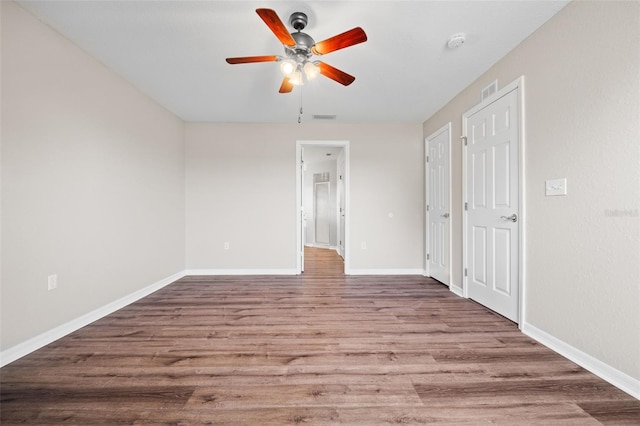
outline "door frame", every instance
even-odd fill
[[[451,283],[452,279],[452,223],[453,219],[451,214],[452,210],[452,192],[451,188],[452,174],[452,157],[451,153],[452,135],[452,123],[449,122],[424,139],[425,156],[425,244],[425,275],[430,277],[430,261],[426,256],[432,254],[429,252],[430,244],[430,229],[429,224],[430,216],[430,212],[428,208],[430,195],[429,186],[429,169],[430,165],[427,159],[429,154],[429,143],[443,132],[448,131],[449,136],[448,140],[449,146],[448,164],[449,168],[448,181],[449,179],[449,203],[448,210],[450,214],[448,223],[449,253],[449,263],[448,267],[449,277],[449,282],[445,283],[451,290],[453,287]]]
[[[463,188],[462,193],[463,218],[462,231],[463,236],[462,243],[462,274],[463,296],[468,299],[468,277],[463,273],[468,264],[467,254],[468,244],[467,226],[468,218],[468,212],[464,207],[468,199],[467,195],[468,189],[466,182],[467,178],[467,123],[469,117],[511,92],[517,91],[518,97],[518,111],[517,116],[519,128],[518,135],[518,148],[519,152],[518,165],[519,169],[518,202],[519,213],[518,228],[519,237],[518,252],[518,328],[522,328],[525,319],[526,271],[526,245],[525,224],[526,216],[525,201],[526,197],[525,188],[525,109],[525,79],[524,75],[518,78],[462,114],[462,129],[461,129],[463,145],[462,184]]]
[[[304,146],[313,146],[342,147],[344,154],[344,167],[343,186],[345,198],[345,226],[344,245],[344,274],[347,275],[350,273],[350,212],[350,158],[349,141],[345,140],[296,140],[296,159],[295,163],[296,177],[296,250],[296,273],[301,274],[304,266],[303,261],[304,248],[302,244],[302,192],[302,186],[303,174],[301,158]]]
[[[338,220],[336,232],[338,242],[337,247],[337,251],[344,262],[345,254],[345,245],[344,238],[346,234],[346,218],[342,213],[344,209],[346,214],[346,207],[345,209],[346,202],[344,180],[345,170],[345,150],[343,149],[337,159],[337,166],[338,178],[336,184],[336,212]]]

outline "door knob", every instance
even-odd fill
[[[516,214],[511,214],[513,215],[506,217],[508,216],[501,216],[501,219],[508,220],[509,220],[515,223],[516,221],[517,223],[518,218]]]
[[[447,218],[449,217],[449,213],[445,213],[440,216],[442,217]]]

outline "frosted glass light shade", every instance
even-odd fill
[[[294,85],[299,86],[304,84],[303,80],[303,76],[301,71],[296,71],[291,74],[291,75],[289,79],[289,82]]]
[[[284,60],[280,65],[280,69],[282,73],[286,76],[291,76],[294,72],[296,69],[296,64],[294,61],[290,60]]]
[[[311,80],[315,78],[316,78],[319,73],[319,71],[318,67],[311,62],[307,62],[304,66],[304,71],[307,78],[307,79]]]

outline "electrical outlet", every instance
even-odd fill
[[[361,249],[364,250],[367,248],[366,242],[361,242]]]
[[[49,291],[53,290],[57,288],[57,274],[53,274],[48,276],[48,289]]]
[[[224,242],[224,250],[229,250],[230,248],[230,243],[228,242]]]

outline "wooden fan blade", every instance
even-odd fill
[[[270,9],[262,8],[258,8],[256,12],[279,40],[283,44],[287,46],[292,47],[296,45],[295,41],[291,35],[274,10]]]
[[[279,93],[290,93],[293,89],[293,84],[290,82],[288,77],[284,77],[283,81],[279,90]]]
[[[226,58],[226,62],[230,64],[242,64],[246,63],[269,62],[274,62],[278,60],[278,56],[274,55],[268,55],[266,56],[260,56],[240,57]]]
[[[330,38],[317,43],[311,49],[314,54],[318,55],[322,55],[367,41],[367,36],[363,29],[359,27],[357,27],[350,30]]]
[[[345,86],[350,85],[356,78],[338,69],[327,64],[319,61],[317,65],[321,74]]]

